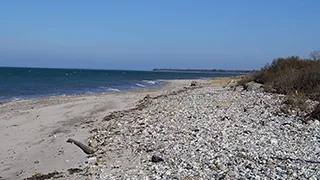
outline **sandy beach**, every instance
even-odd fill
[[[132,108],[140,100],[147,95],[154,96],[176,90],[185,86],[189,86],[191,81],[187,80],[168,81],[166,86],[155,89],[144,89],[122,92],[72,96],[63,96],[15,101],[6,103],[0,105],[0,117],[1,121],[0,128],[0,135],[1,139],[0,154],[1,164],[0,175],[2,179],[22,179],[38,173],[49,173],[55,171],[65,171],[70,168],[77,168],[82,166],[87,159],[86,154],[82,152],[79,148],[66,142],[69,137],[85,143],[90,135],[89,131],[108,114],[114,111],[118,111]],[[86,124],[91,124],[88,126],[82,126]]]
[[[303,112],[293,110],[291,114],[286,114],[281,111],[284,99],[284,95],[265,93],[260,88],[248,89],[222,87],[228,79],[222,79],[215,81],[202,80],[190,87],[192,80],[178,80],[170,81],[166,86],[156,89],[148,89],[125,92],[26,100],[1,104],[1,127],[0,131],[2,139],[0,148],[1,170],[1,179],[106,179],[262,179],[317,179],[320,175],[320,140],[320,125],[317,119],[306,124]],[[75,145],[66,142],[68,138],[73,138],[85,144],[90,144],[94,150],[94,154],[88,155]],[[310,106],[315,106],[317,102],[310,102]]]

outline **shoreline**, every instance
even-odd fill
[[[91,96],[100,95],[122,93],[145,91],[151,91],[155,90],[159,88],[161,89],[164,88],[171,83],[175,81],[197,81],[204,82],[213,81],[221,79],[225,79],[229,80],[232,79],[236,79],[240,77],[244,76],[247,74],[242,74],[237,76],[223,77],[212,77],[208,78],[190,79],[172,79],[168,80],[164,79],[158,79],[154,81],[165,83],[157,86],[143,87],[141,87],[133,89],[129,89],[117,91],[94,92],[78,94],[73,94],[65,95],[67,94],[55,95],[46,95],[38,97],[33,97],[27,98],[29,97],[24,98],[20,98],[9,100],[1,100],[0,102],[0,106],[7,103],[16,102],[32,101],[41,100],[48,100],[56,98],[60,98],[67,97],[67,98],[74,97],[80,97]]]
[[[75,93],[54,95],[39,95],[39,97],[28,97],[16,98],[14,97],[8,100],[6,99],[4,99],[0,101],[0,105],[12,102],[16,102],[32,100],[43,99],[49,99],[59,97],[71,97],[82,96],[99,95],[103,95],[103,94],[128,92],[138,91],[146,89],[153,89],[166,86],[166,84],[161,84],[157,86],[143,87],[138,87],[134,89],[128,89],[116,91],[110,91],[94,92],[90,92],[78,94]],[[155,80],[160,82],[162,81],[165,82],[165,80]],[[167,80],[169,81],[165,83],[169,83],[170,80]],[[172,81],[176,81],[174,80],[172,80]],[[186,80],[188,80],[187,78]]]
[[[0,118],[2,122],[0,126],[0,135],[3,139],[2,143],[7,144],[0,147],[0,152],[1,166],[0,173],[3,178],[23,179],[37,173],[47,173],[55,171],[65,171],[69,168],[76,168],[83,165],[88,158],[81,150],[73,145],[66,143],[67,138],[74,138],[84,143],[90,135],[90,131],[94,125],[103,120],[103,118],[113,112],[130,109],[136,106],[138,102],[148,95],[155,96],[167,93],[190,86],[191,80],[165,80],[167,83],[159,88],[144,88],[125,91],[68,96],[59,96],[21,100],[0,104]],[[195,81],[209,82],[205,80],[197,80]]]
[[[16,102],[32,101],[39,100],[48,100],[53,99],[58,97],[59,98],[68,97],[66,98],[74,97],[78,97],[91,96],[100,95],[122,93],[145,91],[149,91],[150,90],[151,92],[160,88],[160,89],[165,88],[171,83],[175,81],[209,81],[213,79],[222,79],[226,77],[213,77],[211,78],[201,79],[203,78],[196,79],[171,79],[167,80],[165,79],[161,79],[153,80],[157,82],[163,83],[156,86],[143,87],[139,87],[132,89],[128,89],[116,91],[93,92],[92,92],[77,94],[71,94],[73,93],[66,95],[67,94],[55,95],[45,95],[38,97],[12,98],[14,99],[8,100],[1,100],[0,102],[0,106],[7,103]],[[227,77],[230,78],[234,78],[232,77]]]

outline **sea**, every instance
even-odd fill
[[[166,72],[144,71],[120,70],[100,70],[78,69],[61,69],[39,68],[24,68],[0,67],[0,103],[24,99],[64,95],[70,95],[89,94],[105,92],[117,92],[127,90],[132,90],[142,88],[156,88],[165,84],[165,83],[158,80],[187,79],[208,79],[216,77],[226,77],[240,75],[236,73],[222,73],[217,72],[213,73],[187,72]]]

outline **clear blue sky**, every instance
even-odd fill
[[[320,49],[320,1],[316,0],[186,0],[99,0],[92,1],[76,0],[2,0],[0,6],[0,66],[57,67],[70,68],[129,69],[176,68],[199,68],[248,69],[256,69],[275,58],[296,55],[306,58],[311,51]]]

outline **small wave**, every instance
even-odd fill
[[[145,85],[137,83],[135,84],[140,87],[145,87]]]
[[[120,92],[120,90],[116,88],[109,88],[106,90],[110,91],[115,92]]]
[[[199,79],[205,80],[212,79],[211,77],[200,77]]]
[[[25,98],[17,97],[12,97],[12,98],[8,100],[13,101],[19,101]]]
[[[106,91],[115,92],[119,92],[120,90],[116,88],[113,88],[100,86],[99,88],[105,90]]]
[[[148,84],[153,84],[151,85],[157,84],[157,81],[145,80],[141,81]]]

